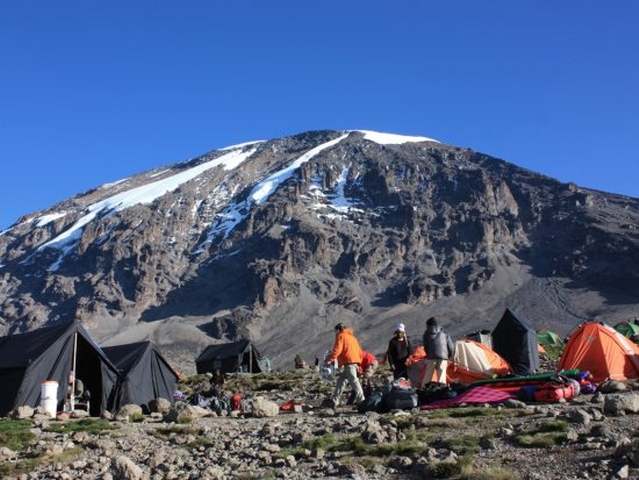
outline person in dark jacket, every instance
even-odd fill
[[[419,387],[422,388],[426,382],[436,381],[440,383],[446,383],[446,373],[449,360],[453,359],[454,351],[454,345],[450,336],[442,327],[438,326],[436,319],[432,317],[427,320],[427,327],[423,335],[424,346],[426,353],[427,366],[425,371],[424,380]],[[438,375],[434,381],[435,372]]]
[[[394,334],[393,338],[389,341],[386,357],[390,367],[392,369],[394,379],[397,379],[401,377],[407,378],[407,367],[405,363],[411,352],[411,346],[405,331],[405,325],[402,323],[398,323],[395,328]]]

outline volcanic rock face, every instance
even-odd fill
[[[388,136],[371,132],[318,131],[218,150],[187,162],[151,171],[79,195],[47,210],[23,218],[0,236],[0,317],[4,333],[28,330],[47,323],[79,318],[104,342],[117,344],[149,337],[175,358],[193,358],[206,343],[250,335],[280,367],[299,351],[318,356],[332,344],[332,325],[341,319],[352,324],[366,348],[383,352],[394,323],[400,316],[416,339],[422,334],[424,318],[435,314],[457,336],[494,325],[508,306],[535,325],[565,332],[584,319],[621,320],[637,314],[639,278],[639,200],[562,183],[486,155],[421,138]]]

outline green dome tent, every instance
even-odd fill
[[[551,331],[547,330],[539,330],[537,334],[538,343],[543,346],[548,346],[563,345],[563,340],[559,336],[559,335]]]
[[[632,338],[639,335],[639,325],[633,322],[625,321],[626,322],[621,322],[615,325],[614,328],[616,330],[620,333],[629,338]]]

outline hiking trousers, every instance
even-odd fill
[[[424,381],[421,386],[423,387],[424,384],[429,382],[434,381],[441,383],[446,384],[446,375],[448,363],[448,360],[444,359],[426,359],[427,364],[425,373],[424,377]],[[437,375],[436,380],[434,377],[435,372]]]
[[[336,406],[339,404],[339,400],[343,392],[346,382],[348,382],[355,394],[354,403],[357,405],[364,400],[364,395],[363,390],[358,378],[358,370],[359,368],[358,364],[346,364],[337,379],[332,398],[333,401]]]

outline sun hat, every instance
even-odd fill
[[[405,325],[402,323],[398,323],[395,328],[395,332],[405,332]]]

